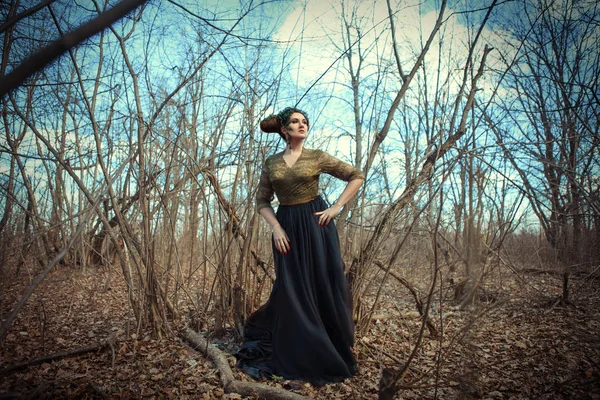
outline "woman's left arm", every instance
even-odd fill
[[[328,224],[340,211],[346,203],[356,195],[358,191],[364,180],[363,178],[357,178],[349,181],[346,186],[344,190],[335,204],[323,211],[314,213],[314,215],[319,215],[319,225],[323,226]]]

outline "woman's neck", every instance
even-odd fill
[[[285,151],[284,149],[284,154],[294,154],[301,153],[303,149],[303,143],[304,142],[301,141],[297,142],[293,142],[286,146]]]

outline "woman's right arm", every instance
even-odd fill
[[[256,197],[257,208],[262,217],[267,221],[271,227],[273,233],[273,237],[276,249],[281,253],[286,254],[290,249],[290,239],[279,223],[277,219],[271,204],[274,192],[269,178],[268,167],[266,163],[264,164]]]
[[[287,254],[288,251],[290,251],[290,240],[286,233],[282,227],[279,223],[273,210],[271,207],[266,207],[259,210],[261,216],[268,222],[272,229],[274,243],[276,248],[280,253]]]

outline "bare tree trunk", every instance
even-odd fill
[[[456,131],[447,138],[438,149],[435,157],[428,159],[422,167],[416,178],[406,187],[400,197],[389,206],[382,215],[377,224],[371,237],[361,252],[365,263],[370,263],[374,259],[377,246],[382,237],[388,230],[398,212],[409,203],[420,186],[429,180],[433,173],[433,167],[436,159],[443,157],[455,144],[466,132],[465,128],[468,114],[474,105],[474,96],[477,89],[477,84],[483,73],[487,56],[492,49],[486,46],[484,50],[478,70],[471,83],[471,88],[463,110],[461,119]],[[350,271],[358,271],[357,265],[359,261],[356,257],[353,261]],[[358,296],[355,291],[354,296]]]
[[[375,246],[384,230],[387,230],[388,224],[397,211],[412,199],[419,184],[427,180],[432,164],[427,163],[424,167],[421,175],[421,180],[417,184],[418,177],[412,182],[408,186],[395,204],[403,203],[401,207],[391,206],[378,223],[370,240],[360,253],[360,259],[355,258],[348,270],[348,278],[353,295],[354,312],[355,316],[360,314],[361,277],[364,273],[364,264],[370,262]],[[367,176],[379,149],[390,129],[394,115],[410,84],[420,67],[432,43],[442,24],[446,6],[446,0],[442,0],[440,11],[435,25],[409,74],[404,76],[401,69],[401,65],[398,65],[403,81],[402,85],[388,111],[385,122],[382,128],[375,136],[362,173]],[[357,199],[356,198],[348,202],[346,207],[350,209],[355,207]],[[393,18],[393,11],[389,8],[389,17]],[[396,35],[393,30],[390,35]]]

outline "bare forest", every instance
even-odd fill
[[[2,0],[0,4],[0,398],[327,399],[600,399],[600,5],[594,0],[417,1],[381,0],[241,0],[237,1],[139,0]],[[336,218],[353,304],[359,372],[353,379],[320,387],[281,379],[255,381],[236,370],[233,354],[240,346],[244,321],[269,295],[275,276],[269,227],[255,210],[255,195],[264,159],[284,146],[278,135],[261,133],[258,122],[273,112],[294,104],[308,112],[311,124],[306,147],[322,149],[360,169],[367,178],[359,193]],[[339,195],[344,184],[324,174],[319,192],[331,204]]]

